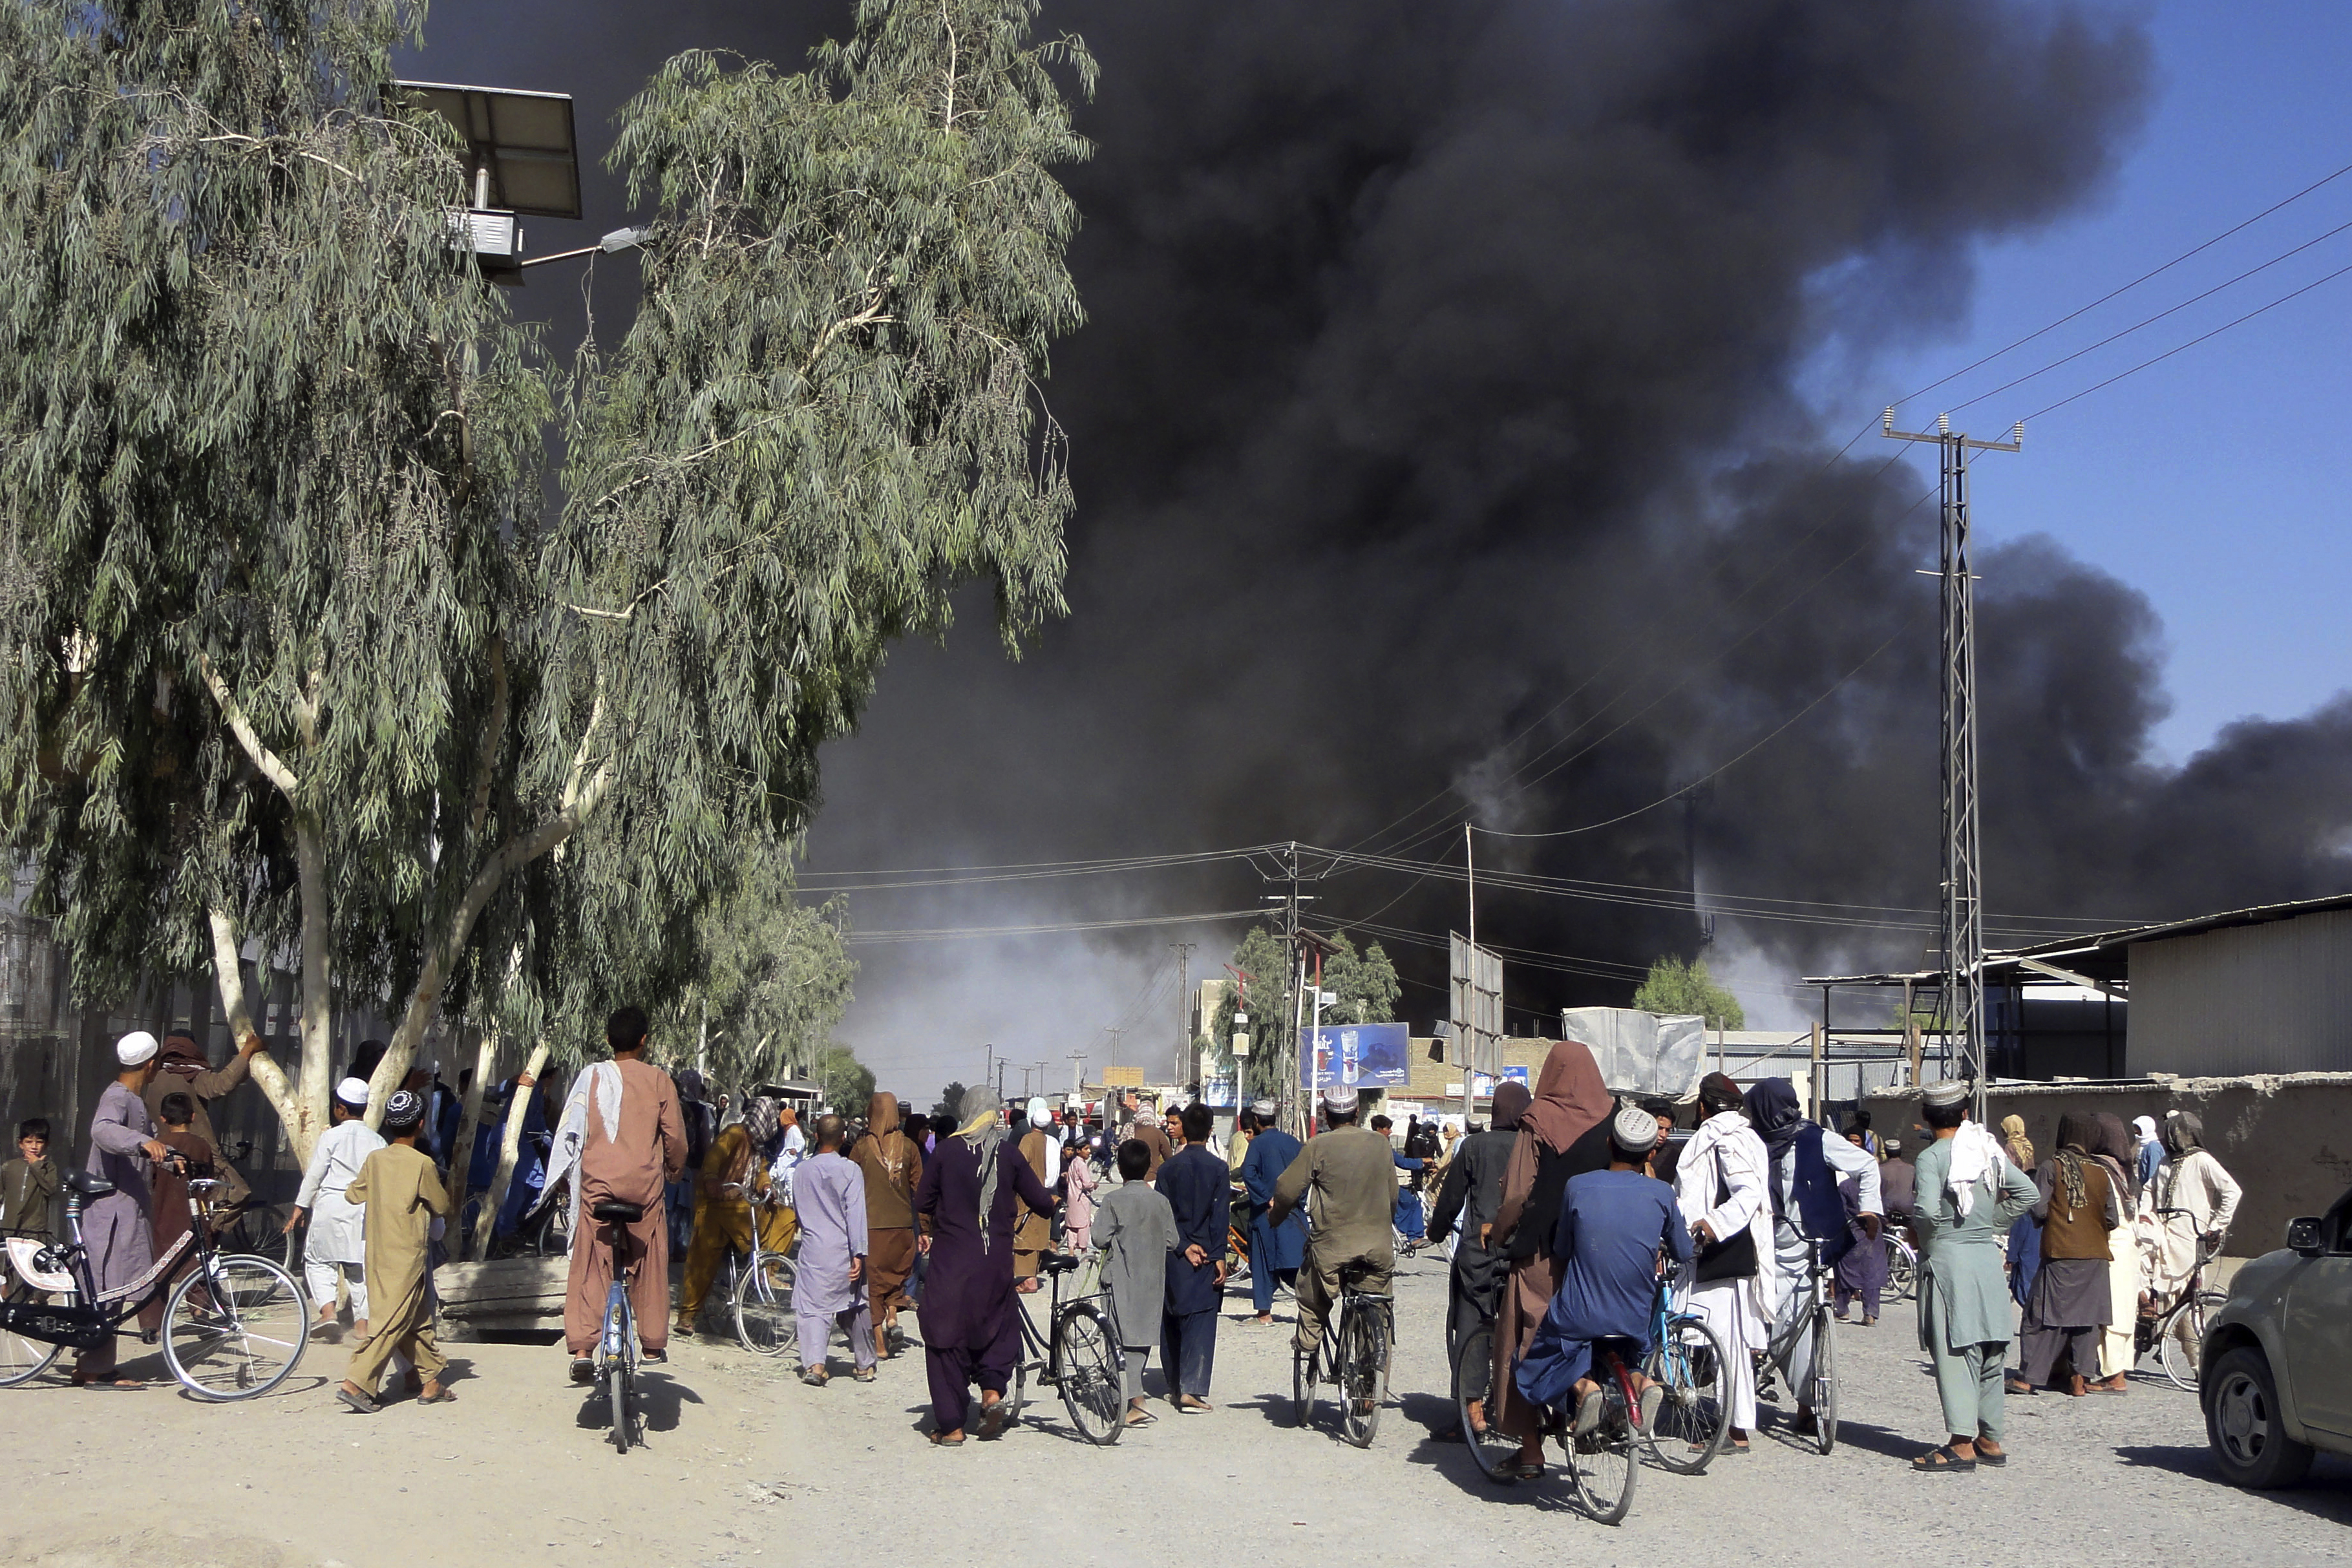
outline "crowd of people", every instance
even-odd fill
[[[1943,1473],[2003,1464],[2006,1397],[2125,1392],[2148,1321],[2175,1300],[2228,1231],[2241,1194],[2186,1110],[2126,1127],[2110,1113],[2064,1114],[2042,1159],[2013,1115],[1996,1131],[1970,1119],[1970,1085],[1927,1085],[1910,1137],[1884,1136],[1859,1112],[1840,1133],[1806,1116],[1789,1080],[1705,1077],[1687,1132],[1677,1106],[1613,1095],[1584,1045],[1555,1044],[1532,1084],[1499,1084],[1483,1125],[1364,1121],[1353,1089],[1320,1095],[1303,1141],[1265,1100],[1244,1108],[1223,1141],[1209,1105],[1008,1106],[983,1086],[927,1119],[877,1091],[856,1117],[814,1115],[760,1093],[713,1101],[698,1075],[653,1066],[646,1016],[628,1006],[607,1020],[608,1057],[581,1070],[551,1123],[545,1089],[520,1074],[491,1093],[467,1175],[482,1188],[507,1118],[522,1115],[529,1155],[491,1226],[509,1236],[559,1194],[575,1217],[609,1200],[635,1206],[618,1246],[646,1361],[664,1362],[673,1334],[693,1335],[729,1254],[795,1253],[796,1374],[813,1387],[831,1381],[838,1340],[859,1383],[909,1350],[906,1314],[918,1321],[938,1447],[996,1435],[1021,1348],[1019,1312],[1058,1256],[1090,1263],[1116,1328],[1128,1425],[1151,1424],[1143,1375],[1155,1349],[1174,1413],[1208,1414],[1228,1279],[1245,1266],[1251,1296],[1241,1329],[1270,1328],[1279,1290],[1295,1299],[1294,1353],[1312,1357],[1342,1289],[1387,1294],[1400,1247],[1448,1244],[1447,1349],[1491,1326],[1494,1363],[1469,1424],[1518,1442],[1516,1475],[1538,1476],[1555,1413],[1580,1431],[1598,1416],[1595,1345],[1622,1339],[1645,1348],[1663,1280],[1726,1348],[1730,1454],[1748,1451],[1769,1346],[1793,1394],[1792,1430],[1809,1433],[1815,1278],[1825,1271],[1838,1319],[1876,1324],[1887,1285],[1890,1228],[1916,1248],[1919,1343],[1930,1360],[1948,1432],[1915,1464]],[[376,1130],[365,1121],[372,1059],[339,1083],[287,1227],[307,1226],[303,1278],[322,1339],[338,1340],[338,1297],[353,1316],[353,1355],[334,1395],[355,1412],[378,1410],[390,1375],[425,1405],[450,1400],[434,1336],[433,1274],[453,1212],[454,1100],[428,1065],[390,1097]],[[117,1074],[92,1115],[87,1169],[113,1185],[80,1219],[93,1279],[101,1289],[139,1279],[189,1225],[184,1182],[218,1173],[224,1208],[250,1191],[217,1146],[207,1107],[247,1078],[257,1038],[215,1071],[190,1037],[131,1033],[116,1046]],[[47,1121],[19,1125],[16,1158],[0,1165],[0,1232],[53,1236],[60,1188]],[[587,1382],[616,1253],[608,1237],[574,1228],[562,1325],[573,1380]],[[74,1383],[128,1388],[110,1342],[77,1356]]]

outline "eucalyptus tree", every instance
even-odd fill
[[[1033,40],[1034,0],[866,1],[851,35],[795,75],[697,51],[670,63],[624,112],[615,159],[654,216],[642,311],[607,359],[583,353],[562,392],[566,501],[541,519],[536,458],[557,415],[530,343],[453,248],[446,213],[465,202],[455,143],[380,88],[417,14],[396,0],[193,0],[91,10],[66,0],[0,7],[0,647],[15,721],[0,749],[7,827],[90,991],[208,959],[241,1027],[243,944],[298,956],[304,1029],[301,1075],[257,1074],[304,1153],[325,1117],[329,1002],[338,994],[389,1001],[399,1022],[372,1088],[378,1110],[441,1007],[460,999],[548,1049],[622,994],[674,998],[694,973],[696,915],[753,854],[794,834],[816,808],[818,746],[854,724],[892,637],[942,629],[958,584],[991,581],[1007,647],[1059,609],[1069,488],[1038,391],[1050,341],[1082,319],[1062,257],[1076,215],[1050,171],[1081,155],[1055,72],[1091,91],[1094,66],[1076,39]]]

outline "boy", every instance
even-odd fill
[[[191,1131],[196,1110],[194,1098],[184,1091],[171,1091],[160,1098],[160,1115],[163,1125],[157,1141],[185,1158],[185,1166],[158,1165],[153,1177],[152,1219],[154,1256],[160,1259],[192,1226],[188,1181],[214,1176],[214,1149],[209,1142]],[[142,1325],[151,1331],[161,1327],[164,1301],[160,1298],[141,1313]],[[184,1258],[173,1277],[194,1266],[194,1258]]]
[[[347,1188],[369,1156],[385,1146],[385,1141],[362,1121],[369,1092],[365,1080],[348,1077],[337,1086],[331,1106],[331,1128],[318,1140],[285,1228],[289,1234],[307,1218],[310,1226],[302,1259],[306,1286],[320,1316],[313,1331],[327,1343],[341,1338],[335,1321],[338,1277],[347,1285],[354,1323],[355,1346],[370,1338],[370,1301],[366,1277],[362,1211],[349,1199]]]
[[[53,1205],[58,1190],[58,1175],[54,1163],[48,1156],[49,1124],[46,1119],[31,1118],[18,1124],[16,1137],[18,1157],[0,1165],[0,1234],[48,1240],[53,1238]]]
[[[373,1333],[354,1353],[336,1397],[355,1413],[374,1414],[379,1408],[375,1390],[394,1353],[404,1354],[414,1367],[408,1381],[419,1404],[434,1405],[455,1398],[439,1382],[445,1365],[434,1341],[425,1268],[433,1218],[449,1219],[455,1208],[428,1156],[416,1146],[425,1108],[422,1095],[402,1089],[387,1100],[381,1122],[388,1145],[369,1154],[345,1191],[346,1201],[365,1210],[365,1265]]]
[[[1165,1299],[1167,1255],[1180,1241],[1174,1213],[1169,1200],[1147,1183],[1152,1162],[1152,1149],[1139,1138],[1121,1142],[1116,1158],[1122,1183],[1102,1198],[1094,1219],[1092,1239],[1106,1254],[1105,1278],[1108,1282],[1119,1341],[1125,1355],[1124,1388],[1128,1403],[1126,1424],[1133,1427],[1151,1424],[1156,1418],[1143,1409],[1142,1373],[1150,1350],[1162,1326]]]

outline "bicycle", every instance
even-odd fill
[[[769,1202],[781,1206],[781,1199],[753,1201],[752,1247],[747,1257],[730,1249],[723,1268],[731,1280],[724,1287],[737,1341],[745,1350],[772,1359],[796,1344],[796,1326],[793,1298],[796,1279],[796,1265],[787,1254],[768,1250],[762,1241],[758,1210]]]
[[[1319,1368],[1329,1367],[1328,1379],[1339,1397],[1342,1436],[1356,1447],[1369,1447],[1376,1434],[1381,1408],[1386,1398],[1393,1327],[1391,1297],[1350,1289],[1362,1277],[1362,1264],[1344,1265],[1340,1271],[1341,1294],[1337,1310],[1326,1316],[1321,1341],[1313,1352],[1294,1351],[1294,1425],[1303,1429],[1311,1423]]]
[[[1830,1455],[1835,1445],[1838,1392],[1834,1359],[1834,1315],[1831,1306],[1830,1270],[1820,1262],[1820,1242],[1809,1239],[1805,1289],[1811,1304],[1790,1314],[1785,1324],[1776,1324],[1759,1367],[1759,1396],[1769,1391],[1773,1369],[1788,1377],[1789,1363],[1808,1326],[1811,1328],[1813,1350],[1809,1398],[1799,1402],[1811,1407],[1816,1426],[1811,1439],[1821,1455]]]
[[[160,1344],[173,1376],[195,1397],[213,1402],[240,1401],[274,1391],[296,1370],[310,1336],[310,1306],[293,1278],[280,1266],[262,1257],[217,1251],[207,1221],[207,1205],[223,1183],[205,1177],[188,1181],[191,1226],[138,1280],[103,1291],[97,1290],[80,1224],[85,1205],[115,1192],[115,1184],[79,1170],[60,1177],[66,1201],[64,1246],[49,1246],[31,1238],[9,1238],[6,1255],[26,1286],[55,1300],[0,1300],[0,1386],[20,1386],[49,1370],[64,1349],[95,1350],[159,1297],[166,1300]]]
[[[1017,1427],[1033,1371],[1041,1385],[1055,1386],[1075,1428],[1092,1445],[1104,1447],[1116,1444],[1127,1426],[1122,1375],[1124,1355],[1108,1302],[1108,1287],[1065,1300],[1064,1280],[1085,1261],[1074,1256],[1055,1253],[1041,1259],[1041,1272],[1049,1277],[1051,1292],[1047,1328],[1042,1331],[1017,1297],[1015,1306],[1023,1349],[1006,1400],[1004,1427]]]
[[[1913,1299],[1916,1295],[1918,1275],[1916,1248],[1907,1234],[1907,1228],[1890,1219],[1883,1222],[1882,1236],[1887,1246],[1888,1274],[1884,1296],[1886,1300],[1900,1301]]]
[[[1663,1467],[1681,1474],[1702,1474],[1727,1440],[1730,1427],[1729,1366],[1721,1342],[1703,1318],[1674,1305],[1675,1289],[1669,1279],[1661,1278],[1654,1308],[1652,1348],[1641,1365],[1643,1377],[1664,1391],[1654,1418],[1642,1431],[1652,1458]]]
[[[1643,1430],[1640,1395],[1633,1384],[1633,1371],[1625,1359],[1633,1342],[1620,1338],[1604,1338],[1592,1344],[1594,1380],[1600,1384],[1603,1405],[1597,1424],[1580,1437],[1557,1415],[1552,1417],[1566,1457],[1565,1467],[1580,1502],[1597,1522],[1617,1526],[1630,1512],[1641,1469],[1636,1450],[1647,1442],[1654,1455],[1657,1450]]]
[[[2137,1314],[2135,1325],[2136,1358],[2144,1358],[2152,1348],[2158,1350],[2164,1373],[2178,1388],[2195,1393],[2199,1387],[2199,1366],[2207,1321],[2227,1302],[2227,1293],[2203,1287],[2204,1268],[2218,1253],[2218,1247],[2208,1248],[2203,1236],[2197,1238],[2197,1260],[2173,1304],[2160,1312]],[[2158,1219],[2172,1215],[2187,1215],[2189,1211],[2174,1208],[2158,1208]]]
[[[625,1455],[635,1436],[633,1403],[634,1383],[639,1358],[638,1330],[628,1293],[628,1270],[625,1255],[627,1226],[643,1218],[643,1205],[615,1199],[596,1202],[590,1214],[603,1226],[613,1253],[613,1270],[603,1314],[603,1325],[593,1366],[593,1378],[608,1389],[614,1443]]]

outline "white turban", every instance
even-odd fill
[[[143,1030],[128,1033],[119,1039],[116,1049],[119,1063],[125,1068],[135,1068],[145,1064],[158,1055],[159,1043],[152,1034]]]

